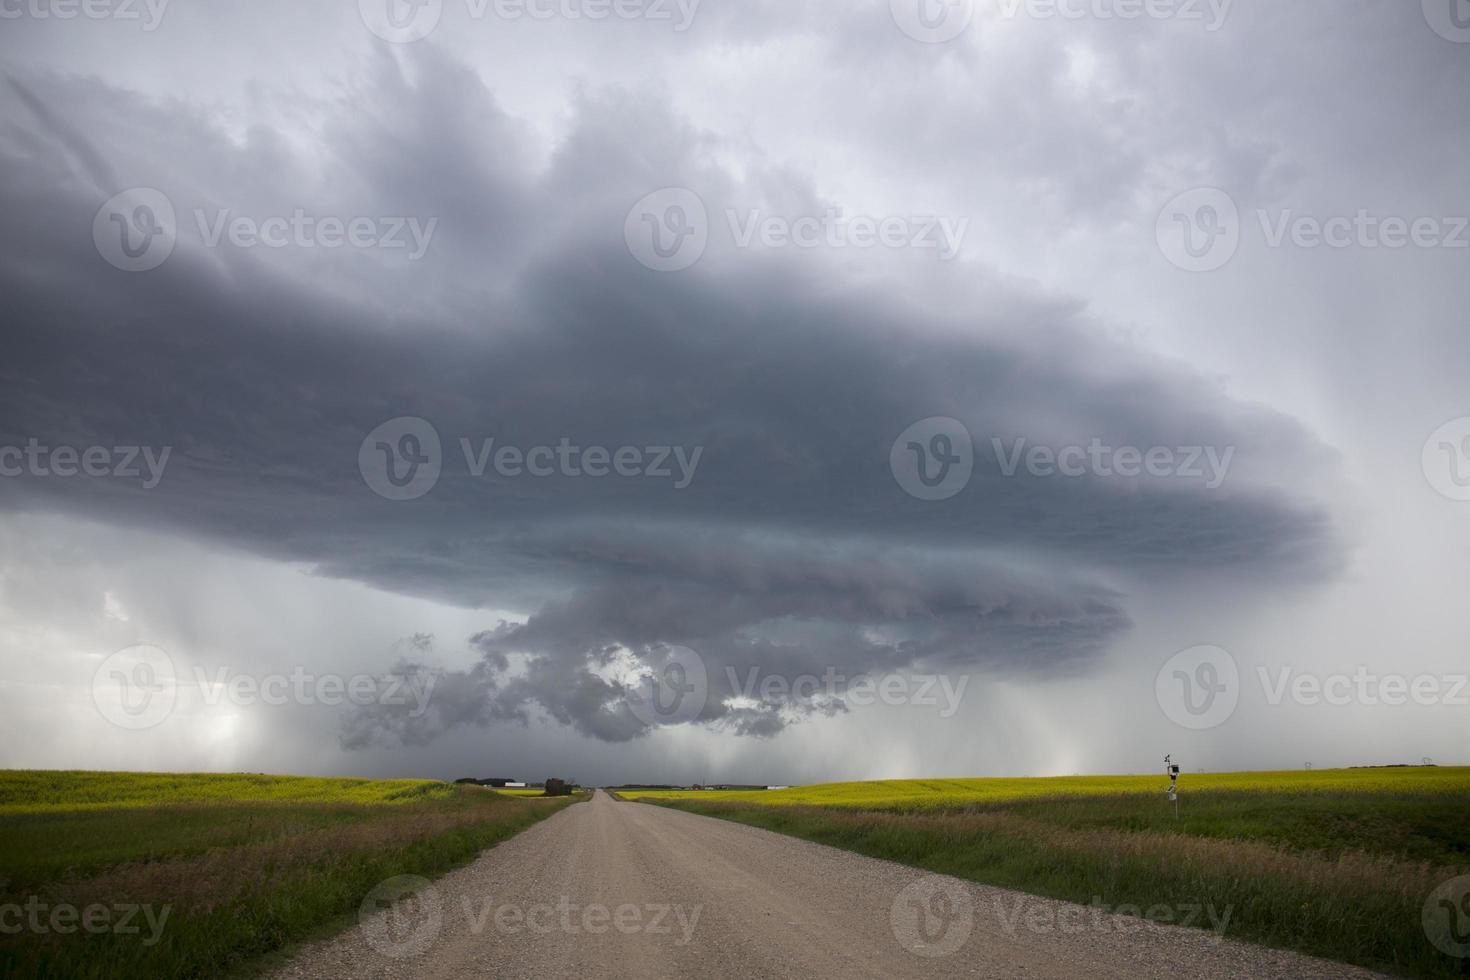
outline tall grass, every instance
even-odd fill
[[[261,957],[333,924],[349,925],[363,898],[376,884],[402,873],[432,877],[472,860],[477,854],[576,800],[528,801],[480,789],[427,781],[303,780],[286,777],[125,774],[0,773],[0,786],[42,786],[36,799],[15,798],[0,810],[0,907],[37,900],[49,908],[144,905],[168,917],[155,935],[145,926],[139,934],[60,934],[27,928],[17,935],[0,934],[0,977],[229,977]],[[120,806],[98,797],[104,787],[116,790]]]
[[[1183,795],[1178,819],[1152,777],[1154,794],[1099,791],[1110,779],[1036,780],[1037,786],[1015,786],[1015,781],[953,780],[804,787],[805,795],[828,801],[820,807],[777,793],[622,793],[626,797],[728,819],[940,873],[1084,904],[1149,907],[1207,906],[1229,915],[1226,935],[1417,978],[1459,976],[1466,965],[1439,952],[1425,934],[1421,917],[1425,900],[1440,883],[1470,872],[1470,794],[1465,770],[1377,770],[1326,775],[1290,791],[1274,774],[1247,790],[1260,774],[1244,774]],[[876,801],[867,810],[853,802],[860,799]],[[1198,788],[1199,777],[1189,777],[1184,785]],[[930,798],[915,795],[923,784]]]

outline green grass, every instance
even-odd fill
[[[534,801],[434,781],[305,779],[267,776],[0,772],[0,906],[42,900],[49,907],[142,904],[169,913],[155,943],[146,924],[137,935],[40,934],[26,927],[19,935],[0,934],[0,977],[219,977],[248,973],[261,958],[331,926],[350,925],[364,896],[378,883],[402,873],[434,878],[582,797]]]
[[[1183,797],[1178,819],[1169,805],[1159,800],[1130,796],[1026,801],[974,810],[995,810],[1073,830],[1103,829],[1134,833],[1177,834],[1227,841],[1250,841],[1301,854],[1312,854],[1334,859],[1361,852],[1407,861],[1446,865],[1470,865],[1470,794],[1451,794],[1391,796],[1318,791],[1284,798],[1278,794],[1231,790]]]
[[[1438,952],[1424,934],[1420,912],[1429,893],[1444,880],[1470,873],[1470,771],[1461,768],[1183,775],[1179,819],[1162,793],[1168,779],[1142,777],[1152,792],[1142,795],[1140,777],[1069,777],[1057,780],[932,780],[815,786],[768,792],[626,793],[622,796],[728,819],[941,873],[1084,904],[1181,907],[1200,905],[1231,912],[1226,935],[1412,977],[1459,976],[1465,965]]]

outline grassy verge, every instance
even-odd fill
[[[144,977],[219,977],[237,974],[255,960],[353,914],[374,885],[402,873],[433,877],[466,863],[484,850],[584,797],[531,801],[430,781],[296,780],[286,777],[158,777],[148,774],[0,773],[0,976],[59,978]],[[95,792],[102,782],[117,787],[119,805],[111,806]],[[51,787],[28,797],[14,789],[20,784]]]
[[[1426,897],[1442,882],[1470,872],[1470,794],[1464,790],[1400,795],[1317,790],[1299,793],[1232,788],[1187,795],[1178,821],[1159,793],[1150,799],[1136,794],[1046,796],[1028,793],[989,803],[966,802],[881,810],[670,795],[643,797],[644,801],[740,822],[936,872],[1078,903],[1155,908],[1211,907],[1229,915],[1227,936],[1414,977],[1460,976],[1465,963],[1440,953],[1427,938],[1421,916]]]

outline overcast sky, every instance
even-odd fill
[[[3,1],[0,88],[0,766],[268,771],[325,774],[779,784],[853,778],[1159,771],[1168,752],[1189,771],[1470,760],[1470,693],[1464,589],[1470,567],[1470,7],[1461,0],[953,0],[339,0]]]

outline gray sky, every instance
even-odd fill
[[[1470,694],[1461,598],[1470,551],[1470,274],[1470,39],[1449,0],[1128,4],[1119,0],[816,3],[574,0],[91,5],[32,0],[3,7],[0,447],[0,765],[668,781],[801,782],[835,778],[1155,771],[1168,751],[1189,770],[1470,760]]]

